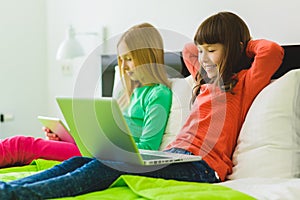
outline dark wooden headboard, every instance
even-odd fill
[[[107,97],[111,97],[112,95],[113,85],[114,81],[115,67],[116,66],[118,65],[117,60],[117,56],[115,55],[109,54],[111,55],[101,55],[102,71],[102,96]],[[190,74],[185,65],[182,56],[181,52],[165,52],[164,59],[167,73],[169,78],[182,77],[187,77],[185,76],[191,75]]]
[[[114,53],[109,55],[101,55],[102,71],[102,96],[107,97],[111,97],[113,88],[115,68],[117,64],[117,57]],[[285,55],[282,64],[275,74],[272,76],[273,80],[278,78],[290,70],[300,68],[300,45],[282,45],[285,51]],[[165,62],[167,73],[170,78],[177,77],[185,77],[190,74],[187,69],[185,64],[184,64],[181,52],[165,52]]]

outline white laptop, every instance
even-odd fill
[[[118,161],[138,165],[159,165],[177,162],[188,162],[201,160],[200,156],[170,153],[160,151],[140,150],[137,147],[116,100],[112,98],[98,98],[94,99],[82,98],[74,98],[58,97],[56,100],[67,123],[70,129],[70,132],[74,139],[80,151],[83,156],[94,157],[101,160],[105,160]]]

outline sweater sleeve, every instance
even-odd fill
[[[260,40],[251,40],[248,44],[246,50],[247,56],[254,59],[253,63],[247,73],[246,80],[245,80],[247,85],[251,85],[249,88],[251,92],[258,92],[262,90],[267,84],[269,84],[272,76],[277,70],[282,62],[284,54],[284,51],[282,47],[274,42],[262,39]]]
[[[282,47],[274,42],[266,40],[260,39],[262,40],[253,40],[249,41],[246,51],[247,55],[251,58],[255,58],[251,66],[248,74],[248,78],[259,82],[266,80],[265,81],[269,82],[272,76],[276,71],[279,67],[282,62],[284,54],[284,51]]]
[[[251,105],[253,100],[260,91],[270,83],[272,75],[275,73],[280,66],[282,62],[284,54],[283,48],[279,45],[271,41],[261,39],[261,40],[250,40],[247,46],[246,51],[247,56],[254,59],[254,60],[249,70],[247,71],[245,79],[245,85],[244,89],[245,103],[247,106]],[[244,113],[245,114],[248,109],[246,109]]]
[[[183,56],[183,59],[189,71],[194,78],[197,72],[200,68],[200,65],[198,59],[198,50],[195,44],[191,43],[187,43],[189,44],[186,44],[182,52]]]

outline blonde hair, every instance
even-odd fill
[[[170,88],[171,84],[167,76],[166,70],[164,64],[164,49],[162,37],[158,31],[155,27],[148,23],[141,23],[143,24],[136,25],[132,27],[122,35],[117,45],[118,48],[121,43],[123,43],[127,46],[129,51],[128,53],[132,55],[133,62],[136,67],[135,73],[139,75],[140,79],[139,81],[132,81],[128,75],[124,71],[124,69],[121,69],[121,61],[118,55],[118,62],[120,73],[121,79],[125,87],[125,93],[128,102],[131,95],[134,89],[142,84],[156,83],[163,84]]]

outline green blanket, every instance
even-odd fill
[[[47,169],[52,167],[61,162],[55,161],[46,160],[40,159],[36,159],[38,160],[34,160],[31,164],[24,166],[18,167],[14,167],[4,168],[0,169],[0,180],[5,181],[9,181],[14,180],[25,177],[38,172],[39,171]]]
[[[61,200],[68,200],[73,199],[78,200],[111,199],[120,199],[121,196],[123,200],[136,199],[140,200],[145,199],[173,200],[180,199],[245,199],[255,199],[240,192],[224,186],[205,183],[198,183],[169,180],[139,176],[124,175],[118,178],[107,190],[94,192],[73,197],[58,198]],[[54,161],[49,161],[38,159],[28,165],[20,167],[15,167],[0,169],[0,180],[5,181],[13,180],[30,175],[58,164],[60,162]]]

